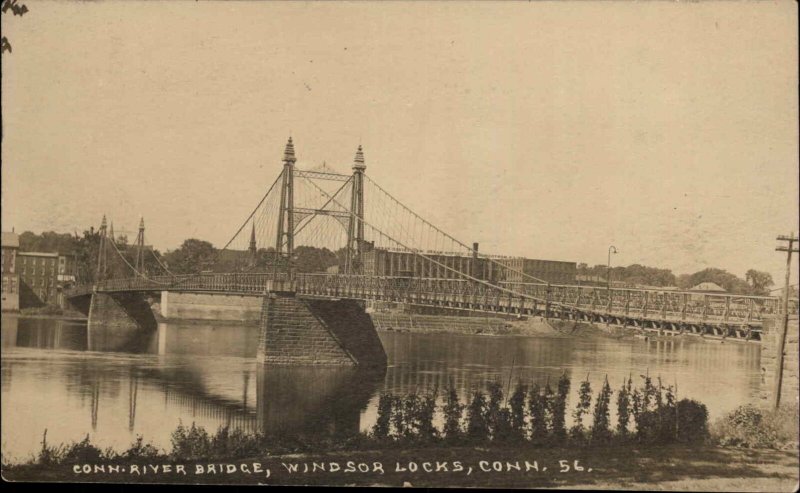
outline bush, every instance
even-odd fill
[[[547,401],[538,384],[534,384],[529,397],[529,410],[531,429],[531,437],[534,442],[539,443],[543,442],[547,436],[548,430],[546,418],[546,413]]]
[[[211,445],[211,440],[204,428],[196,426],[194,422],[188,430],[181,422],[171,435],[172,451],[172,456],[185,460],[199,459],[210,457]]]
[[[156,447],[149,443],[145,444],[144,441],[143,436],[139,435],[130,447],[119,456],[126,459],[137,459],[141,458],[146,459],[152,459],[157,457],[160,455],[160,451]]]
[[[585,438],[585,434],[583,422],[583,416],[588,414],[591,404],[591,385],[587,377],[581,384],[579,391],[579,399],[573,414],[574,424],[570,430],[570,434],[572,439],[580,441]]]
[[[593,425],[591,431],[591,438],[592,442],[606,442],[610,440],[611,436],[609,414],[609,408],[612,392],[607,377],[604,382],[603,386],[597,396],[593,416]]]
[[[526,437],[525,426],[525,404],[527,389],[519,381],[509,401],[510,409],[510,425],[512,429],[513,440],[521,440]]]
[[[490,436],[489,429],[486,417],[488,406],[485,395],[480,389],[473,393],[473,399],[467,407],[467,435],[469,439],[476,441],[483,441],[488,440]]]
[[[392,411],[393,397],[388,394],[382,394],[379,398],[377,414],[377,419],[372,431],[373,436],[378,439],[384,439],[388,438],[390,430],[390,422]]]
[[[719,445],[752,448],[771,448],[782,449],[791,448],[796,449],[798,441],[798,408],[796,404],[791,406],[785,406],[775,411],[762,410],[752,405],[740,406],[715,422],[711,430],[713,438]]]
[[[628,433],[628,426],[630,421],[631,391],[632,381],[630,377],[624,382],[617,395],[617,416],[618,420],[617,425],[617,433],[622,437],[626,437]]]
[[[452,384],[447,393],[447,397],[443,408],[444,420],[443,432],[445,439],[451,442],[460,438],[462,433],[461,426],[461,422],[465,406],[460,401],[456,390]]]
[[[566,415],[566,403],[571,384],[570,380],[565,373],[562,373],[557,385],[557,392],[555,396],[549,398],[549,409],[551,428],[552,435],[556,441],[562,441],[566,436],[565,413]]]
[[[708,437],[708,412],[705,405],[694,400],[687,399],[683,399],[677,403],[676,421],[677,419],[677,440],[684,443],[692,443],[705,441]]]

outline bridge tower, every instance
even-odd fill
[[[293,264],[293,242],[294,224],[293,187],[294,165],[296,160],[292,138],[289,137],[285,150],[283,159],[284,165],[281,178],[280,205],[277,230],[275,268],[277,271],[278,261],[283,256],[286,260],[287,272],[290,279],[294,279]]]
[[[351,203],[351,215],[349,219],[347,253],[345,270],[347,274],[356,273],[361,273],[361,256],[364,246],[364,191],[363,180],[366,167],[361,144],[359,145],[354,159],[353,169]]]
[[[140,217],[140,220],[137,238],[136,241],[136,257],[135,268],[143,277],[145,274],[145,267],[144,234],[145,229],[144,224],[143,217]]]
[[[105,215],[103,215],[99,232],[100,236],[98,251],[97,265],[95,275],[95,282],[102,280],[107,276],[108,270],[107,241],[107,220]]]

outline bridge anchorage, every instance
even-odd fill
[[[358,147],[350,174],[341,174],[326,165],[300,170],[291,137],[285,146],[282,171],[223,248],[200,272],[174,273],[145,245],[143,221],[134,248],[120,246],[102,218],[97,266],[93,277],[67,292],[68,299],[88,313],[90,330],[151,330],[156,321],[145,299],[159,297],[160,315],[166,317],[229,319],[249,309],[261,327],[257,360],[272,364],[332,364],[378,366],[386,364],[386,356],[365,308],[367,304],[394,303],[520,317],[538,317],[633,327],[650,332],[759,340],[763,318],[776,315],[780,309],[778,298],[712,294],[646,289],[608,288],[552,284],[518,270],[511,258],[479,252],[477,244],[468,246],[423,218],[368,177],[362,146]],[[793,299],[789,309],[796,313],[798,302]]]

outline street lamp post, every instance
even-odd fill
[[[616,248],[612,245],[613,246],[609,246],[608,252],[607,273],[607,290],[610,290],[610,269],[611,255],[612,253],[617,254],[618,252]]]

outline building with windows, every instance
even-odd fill
[[[559,261],[523,258],[516,258],[498,259],[497,262],[509,267],[505,280],[511,282],[531,282],[531,280],[523,275],[531,276],[553,284],[573,284],[576,282],[577,270],[577,266],[576,262]]]
[[[46,252],[19,252],[17,256],[17,268],[20,280],[20,303],[22,307],[39,306],[49,303],[57,303],[59,299],[60,284],[58,279],[59,275],[59,254]],[[66,259],[64,265],[66,269]]]
[[[2,248],[2,311],[15,311],[19,310],[19,286],[20,288],[19,276],[17,272],[17,265],[19,245],[19,236],[13,232],[2,232],[1,236]]]
[[[472,277],[493,282],[532,282],[531,278],[526,278],[523,274],[556,284],[572,284],[576,281],[577,264],[573,262],[543,260],[518,257],[506,257],[492,256],[491,260],[484,256],[478,256],[476,243],[473,255],[453,253],[425,252],[424,256],[434,261],[428,261],[411,251],[379,248],[369,249],[362,254],[363,270],[365,274],[377,276],[406,276],[436,278],[458,278],[458,272],[469,273]]]

